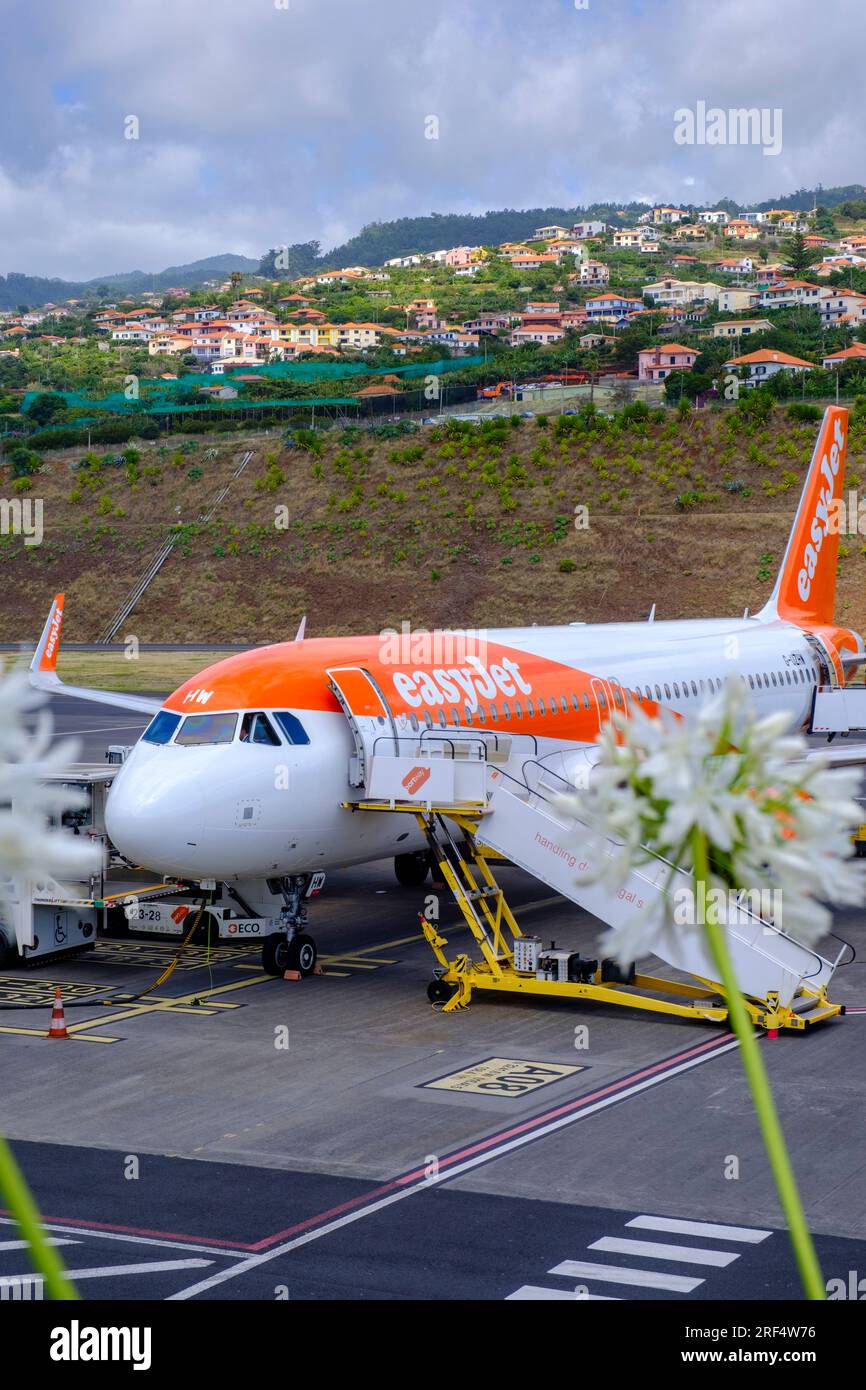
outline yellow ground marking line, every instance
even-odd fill
[[[0,1029],[0,1033],[16,1035],[37,1037],[47,1039],[47,1031],[43,1030],[2,1026]],[[99,1043],[114,1043],[122,1040],[116,1037],[76,1033],[73,1040],[85,1041]]]
[[[120,1041],[116,1038],[87,1034],[83,1030],[89,1027],[97,1027],[155,1013],[172,1011],[205,1016],[219,1008],[233,1008],[238,1006],[215,1000],[206,1010],[196,1006],[197,1001],[204,999],[212,1000],[215,996],[279,978],[265,973],[259,973],[249,978],[181,996],[162,999],[140,1004],[103,1018],[93,1018],[66,1026],[71,1037],[81,1040],[106,1043]],[[424,939],[423,932],[377,944],[351,953],[352,957],[368,956],[375,960],[371,953],[395,948]],[[520,906],[518,911],[524,914],[564,901],[560,894]],[[5,1033],[46,1038],[46,1032],[42,1030],[8,1027],[0,1027],[0,1033]],[[331,971],[331,976],[348,977],[351,972]],[[342,963],[346,957],[332,957]],[[258,968],[253,966],[238,966],[235,968]],[[361,967],[359,961],[354,968]]]

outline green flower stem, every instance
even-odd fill
[[[695,828],[692,833],[692,847],[695,883],[704,882],[706,889],[706,935],[725,993],[730,1023],[740,1043],[740,1054],[776,1187],[807,1299],[826,1300],[826,1288],[807,1223],[768,1078],[756,1037],[737,982],[723,927],[715,920],[715,913],[709,904],[710,873],[707,840],[703,832]]]
[[[76,1300],[79,1296],[74,1286],[67,1277],[63,1263],[55,1247],[49,1244],[34,1200],[21,1171],[6,1140],[0,1136],[0,1190],[11,1213],[30,1247],[31,1259],[36,1271],[43,1276],[48,1297],[55,1300]]]

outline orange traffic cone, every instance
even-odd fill
[[[50,1029],[47,1035],[48,1039],[65,1039],[69,1036],[67,1031],[61,991],[59,985],[55,990],[55,996],[51,1019]]]

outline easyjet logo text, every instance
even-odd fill
[[[531,694],[533,687],[521,676],[519,665],[506,656],[500,663],[483,664],[477,657],[469,656],[464,667],[436,668],[431,671],[395,672],[392,678],[396,691],[410,707],[417,708],[423,705],[459,704],[463,700],[474,710],[481,699],[489,701],[504,696],[512,699],[518,693]]]
[[[830,530],[830,510],[833,500],[836,478],[838,474],[846,437],[840,419],[837,415],[834,422],[834,439],[831,447],[821,460],[820,472],[823,479],[823,485],[819,493],[810,525],[809,539],[803,550],[801,565],[797,578],[797,586],[800,599],[805,602],[809,599],[823,541]]]

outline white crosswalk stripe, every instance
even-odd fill
[[[616,1296],[611,1296],[576,1292],[536,1285],[524,1285],[508,1296],[505,1301],[568,1301],[572,1302],[595,1301],[619,1301]]]
[[[665,1232],[670,1234],[691,1235],[707,1239],[722,1239],[733,1242],[752,1243],[760,1243],[771,1235],[772,1231],[730,1226],[674,1218],[640,1215],[626,1223],[626,1227]]]
[[[614,1266],[583,1261],[567,1260],[547,1271],[551,1274],[577,1279],[595,1279],[605,1282],[684,1293],[689,1293],[703,1283],[704,1279],[644,1269]]]
[[[524,1284],[507,1296],[505,1301],[619,1301],[619,1296],[591,1292],[581,1283],[586,1280],[665,1292],[687,1295],[706,1282],[704,1277],[680,1274],[661,1270],[567,1259],[547,1271],[550,1275],[579,1281],[576,1290],[536,1284]],[[587,1246],[588,1251],[724,1270],[741,1257],[742,1251],[709,1246],[688,1245],[624,1236],[602,1236]],[[758,1245],[772,1235],[773,1231],[670,1217],[642,1214],[624,1223],[627,1230],[663,1233],[743,1245]]]
[[[588,1249],[597,1251],[692,1264],[725,1267],[740,1257],[738,1252],[702,1249],[650,1241],[645,1241],[616,1237],[604,1237],[589,1245]]]

